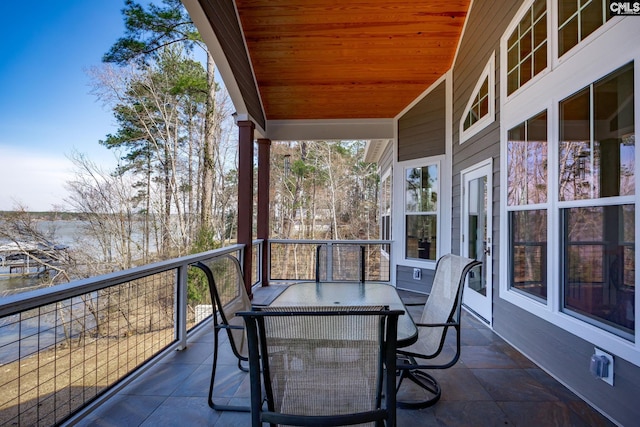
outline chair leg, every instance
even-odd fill
[[[212,369],[210,385],[208,399],[208,405],[213,409],[217,411],[227,411],[246,412],[250,412],[250,407],[229,405],[222,405],[216,404],[213,400],[213,391],[214,387],[216,370],[217,366],[218,348],[218,335],[219,329],[214,330],[214,348]],[[246,372],[245,368],[241,367],[241,361],[238,362],[238,367],[242,370]]]
[[[435,378],[425,372],[417,370],[404,369],[400,371],[400,379],[397,386],[397,390],[398,392],[404,379],[408,379],[424,390],[427,397],[425,399],[409,400],[404,399],[399,395],[397,399],[397,407],[405,409],[421,409],[429,407],[435,404],[441,398],[441,388]]]

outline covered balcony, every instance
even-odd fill
[[[5,358],[12,357],[14,361],[4,364],[1,386],[4,390],[0,410],[0,421],[2,425],[194,425],[249,425],[249,413],[215,411],[206,404],[213,357],[213,332],[210,301],[205,297],[198,301],[194,296],[203,284],[193,264],[231,256],[241,259],[244,253],[242,245],[231,247],[142,267],[110,275],[10,297],[0,305],[2,341],[0,350]],[[443,388],[443,399],[433,407],[421,410],[399,409],[398,425],[564,425],[587,426],[612,425],[609,421],[500,338],[472,315],[464,312],[461,361],[452,368],[435,373]],[[266,288],[254,283],[253,304],[267,304],[292,282],[313,280],[317,270],[315,256],[328,249],[332,256],[320,255],[321,275],[330,280],[344,280],[344,286],[358,286],[361,259],[369,260],[365,280],[388,281],[388,263],[374,256],[389,242],[280,241],[271,243],[268,265],[256,262],[253,277],[264,267],[276,281]],[[224,333],[213,400],[222,403],[249,404],[249,376],[239,370]],[[404,303],[424,302],[426,295],[400,291]],[[420,306],[410,306],[409,311],[417,318]],[[285,268],[295,256],[298,269]],[[259,254],[265,247],[258,240],[254,247]]]
[[[583,319],[561,306],[560,262],[544,251],[520,282],[546,289],[544,295],[526,295],[510,282],[508,244],[519,245],[509,228],[505,185],[507,130],[529,116],[515,108],[499,111],[508,95],[528,110],[528,97],[552,111],[564,101],[550,97],[564,86],[572,69],[592,73],[574,80],[588,89],[603,76],[578,62],[598,48],[611,63],[637,63],[637,25],[628,19],[604,19],[584,47],[546,68],[546,59],[558,53],[558,31],[547,36],[547,29],[557,29],[557,3],[550,1],[437,1],[371,0],[356,2],[329,0],[182,0],[212,55],[233,101],[238,132],[238,200],[237,245],[11,297],[0,302],[1,351],[11,360],[1,368],[0,425],[249,425],[248,414],[213,411],[206,403],[212,360],[211,305],[202,276],[192,267],[198,262],[233,255],[242,265],[244,285],[254,303],[271,301],[287,284],[315,280],[318,263],[329,281],[344,272],[333,250],[344,244],[367,248],[344,265],[357,265],[367,280],[391,283],[428,282],[438,255],[472,249],[484,259],[490,282],[477,284],[489,314],[463,312],[462,357],[453,368],[435,373],[444,388],[442,400],[428,410],[398,410],[398,425],[551,425],[600,426],[637,419],[638,349],[636,344],[637,304],[623,313],[629,324],[626,336],[608,332],[599,319]],[[370,140],[368,151],[389,169],[388,191],[396,195],[379,240],[347,241],[284,241],[271,239],[269,219],[270,148],[273,141],[350,140]],[[236,360],[223,348],[224,372],[213,391],[216,400],[243,403],[249,399],[248,376],[236,368]],[[609,351],[616,359],[616,387],[590,375],[588,364],[594,348]],[[536,39],[536,65],[505,48]],[[635,287],[635,238],[629,238],[629,293],[639,302]],[[625,114],[626,145],[635,147],[634,113]],[[470,220],[479,231],[483,224],[496,227],[480,238],[463,234]],[[413,181],[425,199],[412,205],[403,199]],[[428,285],[420,292],[400,291],[404,302],[427,299]],[[622,44],[628,54],[619,60],[610,46]],[[625,195],[621,202],[635,208],[636,192]],[[473,189],[476,199],[463,202],[464,189]],[[557,240],[545,222],[537,231]],[[487,119],[477,121],[487,98]],[[506,71],[506,62],[516,57],[517,67]],[[510,343],[532,355],[536,363],[517,351]],[[531,205],[545,215],[552,207]],[[438,186],[427,183],[432,170]],[[611,85],[625,93],[629,85]],[[321,260],[316,247],[327,248]],[[500,117],[511,120],[506,128]]]

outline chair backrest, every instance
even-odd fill
[[[196,266],[203,270],[208,279],[209,289],[214,310],[214,326],[220,324],[233,327],[227,328],[231,348],[235,355],[246,359],[248,355],[248,348],[244,320],[236,315],[238,312],[251,310],[252,305],[245,288],[241,270],[238,260],[230,255],[225,255],[203,262],[199,262]]]
[[[253,426],[267,421],[274,424],[293,425],[342,425],[386,420],[392,426],[395,421],[395,357],[397,320],[402,311],[391,311],[381,307],[266,307],[257,312],[238,313],[246,319],[249,342]],[[384,409],[381,400],[383,372],[387,374]],[[267,410],[263,408],[261,394],[263,384],[267,401]],[[259,374],[261,366],[264,385]]]
[[[474,266],[481,265],[478,261],[452,254],[448,254],[441,257],[436,264],[436,269],[431,292],[425,304],[420,323],[427,324],[460,323],[460,314],[464,281],[467,274]],[[426,354],[432,355],[439,352],[446,337],[447,327],[432,327],[420,329],[420,341],[425,345]]]
[[[316,247],[315,266],[315,274],[316,282],[324,282],[328,281],[335,282],[357,282],[364,283],[366,279],[366,246],[362,245],[347,243],[336,243],[329,245],[325,244],[321,244]]]

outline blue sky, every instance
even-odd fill
[[[114,154],[97,142],[116,130],[111,113],[91,92],[91,80],[87,72],[88,67],[100,66],[102,56],[124,32],[121,10],[124,6],[124,0],[43,0],[25,1],[1,0],[0,14],[3,18],[0,33],[0,210],[11,210],[18,201],[33,211],[50,210],[53,204],[62,205],[66,192],[64,185],[71,175],[72,167],[67,157],[74,149],[85,154],[95,162],[110,168],[116,163]]]

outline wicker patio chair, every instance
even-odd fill
[[[398,350],[397,368],[399,372],[399,380],[397,386],[398,393],[404,380],[408,379],[425,391],[419,398],[411,400],[398,396],[398,407],[415,409],[428,407],[436,403],[441,397],[441,388],[434,377],[423,371],[423,369],[447,369],[456,364],[460,356],[460,327],[462,296],[465,278],[471,269],[482,264],[478,261],[451,254],[443,256],[438,260],[431,292],[425,304],[421,319],[416,324],[419,331],[419,340],[418,344],[424,353],[402,349]],[[442,357],[434,361],[442,353],[449,328],[455,329],[456,348],[455,353],[450,357],[444,355],[444,362]]]
[[[237,259],[229,255],[225,255],[205,262],[199,262],[193,265],[200,268],[207,277],[213,309],[214,341],[214,348],[212,369],[208,399],[208,403],[211,408],[221,411],[235,411],[250,412],[250,407],[244,406],[218,405],[213,400],[213,392],[217,366],[219,346],[219,334],[221,330],[226,330],[231,348],[234,355],[238,360],[238,368],[244,372],[248,372],[248,367],[243,366],[243,362],[248,362],[248,349],[246,332],[243,319],[236,316],[237,312],[251,310],[252,306],[245,289],[240,266]]]
[[[272,425],[334,426],[359,424],[395,426],[395,358],[397,322],[401,310],[390,311],[380,307],[267,307],[259,311],[239,313],[246,320],[249,346],[252,427],[262,426],[263,421]],[[385,398],[382,399],[382,383],[386,384]]]

